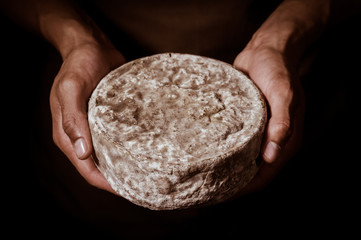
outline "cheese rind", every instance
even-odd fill
[[[88,119],[97,160],[97,166],[116,192],[137,205],[158,210],[185,208],[200,205],[213,204],[226,200],[245,186],[254,176],[258,169],[256,162],[261,143],[266,120],[266,109],[263,95],[251,80],[230,65],[220,61],[195,55],[172,53],[164,53],[138,59],[127,63],[114,70],[102,79],[94,91],[89,101]]]

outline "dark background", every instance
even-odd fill
[[[87,212],[92,207],[81,207],[97,203],[97,198],[110,197],[101,191],[82,202],[67,196],[68,190],[61,186],[61,178],[65,178],[68,184],[79,177],[68,161],[64,161],[61,166],[54,163],[53,156],[62,159],[62,154],[53,143],[51,137],[51,120],[48,100],[51,84],[61,64],[61,60],[55,50],[41,38],[18,26],[2,14],[0,18],[1,36],[0,45],[2,61],[1,66],[2,141],[2,185],[3,229],[8,231],[13,237],[76,237],[153,236],[157,238],[172,236],[194,236],[241,238],[247,234],[273,236],[321,236],[360,236],[360,203],[357,198],[360,191],[359,179],[360,145],[360,101],[361,39],[360,35],[361,15],[350,17],[335,25],[331,26],[316,45],[317,55],[309,73],[303,79],[306,96],[306,114],[303,145],[300,151],[289,163],[269,187],[258,193],[230,202],[199,210],[197,215],[180,212],[170,214],[162,212],[154,212],[126,203],[127,209],[120,218],[134,219],[127,223],[121,222],[116,229],[109,230],[106,226],[107,215],[99,215],[95,217]],[[49,165],[54,168],[60,167],[70,170],[60,177],[48,170]],[[85,182],[81,182],[79,193],[91,188]],[[143,54],[138,51],[133,57]],[[177,216],[186,216],[186,220]]]

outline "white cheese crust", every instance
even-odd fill
[[[195,55],[172,53],[164,53],[143,58],[127,63],[116,69],[102,79],[90,98],[88,117],[95,152],[98,159],[97,166],[115,191],[120,195],[138,205],[157,210],[185,208],[200,205],[213,204],[226,200],[242,188],[251,180],[258,170],[256,162],[266,121],[266,109],[263,95],[251,80],[230,65],[220,61]]]

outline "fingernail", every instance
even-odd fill
[[[277,158],[279,152],[281,148],[280,147],[278,144],[272,141],[270,141],[266,146],[265,151],[264,149],[264,154],[263,154],[266,161],[270,163],[274,162]]]
[[[84,139],[82,138],[78,138],[74,143],[74,150],[78,158],[82,158],[86,152],[86,148]]]

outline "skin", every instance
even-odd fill
[[[262,189],[274,178],[284,165],[299,149],[302,139],[304,108],[305,104],[302,87],[297,75],[297,69],[301,61],[303,53],[312,42],[316,41],[329,20],[330,10],[330,0],[285,0],[279,6],[266,20],[254,34],[246,47],[239,54],[234,61],[234,67],[246,73],[258,86],[266,98],[269,108],[269,120],[266,128],[261,151],[261,155],[264,161],[258,174],[254,179],[240,194],[245,194]],[[63,1],[54,0],[48,1],[25,1],[29,10],[23,14],[24,24],[36,30],[58,50],[62,57],[63,63],[53,83],[50,95],[50,103],[53,126],[53,139],[57,146],[61,149],[81,175],[93,186],[114,193],[105,179],[95,166],[93,159],[93,148],[87,120],[87,101],[100,79],[112,70],[125,62],[124,57],[111,43],[101,30],[85,14],[75,10],[72,6]]]
[[[261,151],[262,157],[264,161],[257,175],[249,185],[241,191],[240,195],[260,190],[267,186],[287,162],[300,148],[302,141],[303,124],[305,109],[305,99],[301,83],[299,79],[297,70],[302,60],[303,53],[312,42],[316,40],[328,21],[330,12],[330,1],[284,1],[268,18],[254,34],[251,40],[234,61],[234,67],[248,74],[252,80],[256,83],[266,98],[269,108],[269,119],[266,128]]]
[[[59,72],[54,80],[50,95],[50,103],[53,125],[53,139],[56,144],[66,155],[81,175],[92,185],[97,187],[115,193],[105,179],[95,166],[93,159],[93,150],[90,132],[88,127],[87,116],[87,100],[101,78],[114,68],[124,63],[125,59],[116,49],[106,46],[101,46],[92,43],[88,43],[77,47],[69,52],[64,59],[63,63]]]

